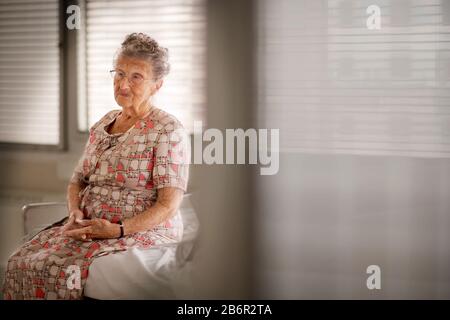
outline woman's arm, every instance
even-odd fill
[[[79,183],[69,183],[68,187],[67,188],[67,197],[66,195],[67,201],[68,211],[69,213],[74,210],[79,208],[81,200],[79,196],[79,192],[87,185],[80,181]]]
[[[172,216],[178,209],[183,198],[184,191],[174,187],[165,187],[158,190],[158,194],[156,203],[144,212],[131,218],[122,221],[124,228],[124,235],[126,235],[142,231],[150,230]],[[120,229],[119,234],[120,236]]]
[[[156,203],[144,212],[131,218],[126,219],[122,221],[124,228],[124,235],[128,235],[133,233],[150,230],[172,216],[177,210],[183,198],[184,191],[175,187],[165,187],[158,190],[158,194]],[[81,240],[97,239],[118,238],[120,235],[120,226],[105,219],[100,219],[97,218],[89,220],[84,220],[77,222],[84,227],[69,231],[65,231],[65,235]]]
[[[87,185],[80,181],[81,182],[70,182],[67,188],[67,203],[69,218],[66,224],[62,227],[61,233],[75,228],[81,228],[82,226],[78,223],[85,218],[83,213],[80,209],[80,202],[79,192]]]

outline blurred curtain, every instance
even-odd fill
[[[366,11],[373,1],[259,0],[258,5],[258,45],[256,49],[258,60],[258,117],[259,127],[280,128],[280,170],[277,176],[254,176],[258,188],[257,253],[258,296],[268,298],[450,298],[450,196],[450,128],[450,71],[450,33],[449,2],[436,0],[377,1],[381,14],[381,30],[368,30],[366,22],[370,15]],[[366,267],[377,264],[381,269],[382,290],[368,290]]]

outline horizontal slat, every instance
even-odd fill
[[[55,136],[51,135],[41,134],[36,135],[30,134],[15,135],[9,134],[4,134],[0,133],[0,139],[2,142],[15,143],[19,143],[39,145],[57,145],[59,141],[59,138]]]
[[[2,28],[0,28],[0,36],[3,35],[11,34],[12,33],[20,35],[21,34],[28,34],[34,32],[36,32],[36,28],[34,26],[30,25],[31,26],[25,25],[16,25],[12,26],[2,26]],[[56,24],[49,24],[49,25],[42,26],[44,25],[39,26],[39,32],[42,33],[54,33],[56,32],[55,27]]]
[[[32,121],[26,122],[22,121],[21,123],[12,123],[11,120],[2,120],[4,119],[0,120],[1,126],[4,128],[12,128],[12,129],[16,128],[18,129],[14,131],[18,132],[23,133],[24,130],[29,133],[30,131],[28,130],[50,130],[51,133],[55,128],[58,128],[59,121],[53,120],[55,121],[46,121],[45,124],[36,121]]]
[[[142,17],[143,19],[147,14],[150,16],[154,15],[156,19],[158,15],[163,15],[163,18],[167,16],[173,17],[177,17],[177,15],[188,15],[191,17],[197,15],[200,17],[202,16],[198,13],[203,12],[200,6],[195,7],[188,5],[173,5],[169,6],[167,4],[160,6],[149,5],[139,6],[128,6],[125,8],[121,8],[113,6],[104,7],[100,9],[88,9],[90,18],[94,18],[98,19],[103,17],[110,18],[108,17],[118,18],[123,17],[124,12]]]
[[[112,7],[124,9],[130,8],[141,7],[159,7],[182,6],[193,6],[191,7],[200,6],[202,2],[195,0],[190,1],[182,0],[144,0],[136,1],[132,0],[120,1],[101,1],[93,0],[95,1],[87,0],[87,8],[89,11],[99,9],[106,9]]]
[[[2,104],[0,111],[0,141],[33,144],[59,144],[59,100],[60,96],[59,77],[59,4],[58,0],[42,1],[6,1],[2,0],[0,4],[0,100]]]
[[[27,14],[25,15],[31,14],[39,16],[45,14],[50,14],[54,15],[57,9],[58,9],[58,5],[54,3],[36,3],[36,2],[25,5],[27,6],[19,5],[4,5],[2,0],[0,4],[0,13],[11,14],[11,16],[21,14]]]
[[[58,35],[57,33],[41,35],[32,35],[24,36],[16,35],[9,33],[11,34],[5,34],[1,36],[4,43],[8,44],[8,46],[16,44],[20,44],[21,42],[34,43],[45,43],[49,44],[53,43],[57,43],[58,39]]]
[[[5,110],[3,110],[1,116],[6,117],[10,115],[14,115],[14,116],[22,118],[26,117],[33,118],[36,116],[51,117],[55,115],[55,111],[58,107],[57,105],[49,106],[46,108],[42,108],[38,110],[32,107],[28,104],[17,105],[11,104],[2,104]]]
[[[54,26],[57,27],[58,25],[58,20],[56,17],[53,19],[41,19],[38,17],[34,18],[29,18],[25,20],[21,19],[11,19],[13,20],[6,19],[0,20],[0,27],[5,27],[26,26],[32,26],[37,29],[39,29],[42,27],[50,27]]]
[[[25,9],[28,8],[33,5],[38,5],[38,6],[46,4],[50,4],[54,5],[58,2],[54,0],[2,0],[0,3],[0,7],[8,7],[12,5],[17,7],[19,10],[23,8]]]
[[[261,109],[259,116],[261,127],[280,128],[280,149],[287,152],[331,152],[357,154],[387,154],[417,156],[450,156],[450,26],[442,24],[450,13],[442,5],[442,1],[408,1],[408,5],[390,0],[381,1],[377,3],[382,9],[382,29],[374,31],[366,28],[365,23],[368,16],[365,11],[368,3],[357,1],[333,1],[319,2],[282,0],[276,4],[268,0],[264,0],[259,4],[258,23],[258,104]]]
[[[0,8],[0,18],[3,22],[8,23],[8,21],[14,21],[17,19],[44,19],[52,21],[56,21],[58,18],[58,13],[54,11],[57,10],[57,6],[53,8],[49,8],[49,10],[45,10],[21,11],[5,11]]]

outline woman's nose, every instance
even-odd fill
[[[128,82],[128,77],[124,77],[123,79],[119,80],[120,81],[119,84],[119,88],[122,89],[129,89],[130,87],[129,80]]]

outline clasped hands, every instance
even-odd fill
[[[109,221],[105,219],[100,219],[96,218],[92,219],[84,219],[84,215],[82,211],[78,209],[73,209],[69,214],[69,218],[67,222],[61,229],[61,233],[66,236],[71,237],[78,240],[85,241],[92,241],[92,239],[101,239],[118,238],[120,235],[120,226]]]

